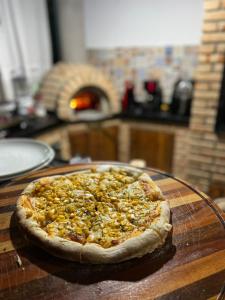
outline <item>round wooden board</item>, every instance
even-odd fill
[[[224,214],[203,194],[197,191],[187,184],[175,178],[152,169],[145,169],[170,201],[172,216],[173,231],[162,248],[149,255],[139,259],[134,259],[123,263],[111,265],[84,265],[77,263],[73,263],[59,259],[28,243],[18,229],[13,213],[18,196],[29,182],[40,177],[67,173],[77,170],[91,167],[100,163],[92,163],[45,169],[15,181],[0,190],[0,299],[127,299],[224,299],[225,263],[225,229]]]

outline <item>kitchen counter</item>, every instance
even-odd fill
[[[174,115],[168,112],[153,112],[145,115],[145,114],[129,113],[124,113],[120,114],[120,118],[124,120],[128,120],[148,122],[153,122],[157,123],[166,124],[188,126],[189,122],[189,117],[186,116]]]
[[[0,126],[0,139],[5,137],[9,138],[20,137],[33,137],[41,134],[51,129],[55,129],[59,127],[71,124],[96,123],[102,122],[115,119],[122,121],[126,121],[144,122],[166,124],[181,126],[188,126],[188,118],[169,114],[170,113],[158,112],[148,115],[142,115],[127,113],[123,113],[111,115],[101,119],[95,120],[79,120],[72,122],[67,121],[63,121],[59,119],[53,114],[49,114],[46,116],[41,118],[35,117],[31,118],[25,117],[21,118],[15,117],[16,122],[9,122],[8,125]]]

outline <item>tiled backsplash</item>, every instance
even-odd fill
[[[151,79],[152,80],[159,80],[160,82],[163,93],[163,101],[169,103],[171,99],[174,84],[181,76],[185,76],[189,79],[192,79],[196,68],[198,56],[198,46],[176,46],[174,47],[159,47],[127,48],[105,49],[88,49],[88,62],[100,68],[110,75],[119,92],[120,98],[122,97],[124,90],[124,82],[127,80],[133,80],[135,83],[136,96],[138,101],[143,101],[145,98],[145,93],[143,87],[143,81]]]

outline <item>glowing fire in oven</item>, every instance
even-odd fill
[[[70,103],[70,107],[71,109],[79,111],[80,110],[93,109],[97,109],[98,103],[99,102],[95,95],[93,95],[90,93],[82,93],[82,94],[71,99]]]

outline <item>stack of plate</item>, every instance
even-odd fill
[[[41,168],[48,165],[53,159],[55,154],[52,148],[46,144],[42,142],[30,139],[4,139],[0,141],[0,181],[6,180]]]

